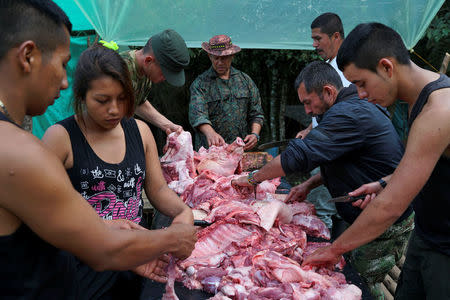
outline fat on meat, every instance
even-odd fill
[[[164,299],[177,299],[174,290],[174,279],[180,281],[189,289],[202,289],[216,295],[210,299],[248,299],[252,300],[273,299],[341,299],[359,299],[362,293],[357,287],[347,284],[343,274],[324,268],[300,267],[300,263],[315,249],[326,244],[323,243],[307,243],[307,235],[329,238],[329,232],[324,223],[315,216],[314,206],[306,202],[285,204],[286,195],[275,194],[281,178],[263,182],[258,185],[255,198],[253,188],[243,187],[237,188],[231,185],[231,180],[248,173],[241,173],[237,166],[242,158],[243,148],[242,140],[237,139],[233,144],[207,149],[200,149],[198,153],[192,150],[192,140],[189,134],[170,134],[167,144],[168,150],[161,160],[165,177],[170,187],[180,195],[187,205],[196,209],[196,219],[203,219],[213,223],[209,227],[199,230],[197,234],[198,239],[191,256],[184,260],[169,264],[169,279]]]
[[[312,203],[305,201],[301,202],[296,202],[288,204],[291,210],[293,215],[301,214],[304,215],[316,215],[316,211],[314,206]]]
[[[268,202],[257,210],[257,214],[259,215],[261,221],[260,226],[264,228],[267,232],[272,228],[274,223],[277,218],[280,223],[290,223],[293,217],[292,210],[284,203],[277,200],[273,200]]]
[[[195,156],[195,164],[198,174],[205,170],[209,170],[217,174],[224,176],[228,176],[234,174],[238,166],[244,152],[243,148],[245,144],[241,138],[237,137],[235,141],[231,144],[225,144],[221,146],[217,146],[213,145],[207,149],[201,147],[198,152]]]
[[[326,226],[324,222],[320,220],[317,216],[313,215],[308,215],[296,214],[298,215],[294,215],[292,219],[292,223],[298,225],[304,230],[305,230],[307,234],[311,236],[324,238],[329,240],[331,236],[329,230]]]
[[[194,153],[192,145],[192,138],[190,133],[186,131],[183,131],[179,134],[174,132],[168,135],[166,145],[167,150],[160,160],[162,166],[163,174],[167,181],[169,183],[175,180],[178,181],[182,181],[196,176],[194,164]]]

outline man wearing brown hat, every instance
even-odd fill
[[[170,84],[174,86],[182,86],[185,82],[184,68],[188,67],[190,59],[187,47],[183,39],[178,33],[171,29],[167,29],[151,37],[143,48],[139,50],[132,50],[121,53],[122,57],[128,65],[135,92],[136,106],[136,114],[140,117],[163,130],[167,134],[182,130],[181,126],[173,123],[157,111],[150,103],[147,98],[153,83],[159,83],[165,80]]]
[[[238,137],[243,138],[245,145],[244,150],[250,150],[257,144],[264,117],[259,92],[255,84],[249,76],[231,66],[234,55],[240,51],[240,47],[232,44],[230,37],[223,35],[216,35],[207,42],[202,43],[202,48],[207,52],[212,64],[211,68],[197,77],[190,87],[191,97],[189,108],[189,122],[196,129],[195,144],[196,149],[213,145],[219,146],[225,143],[231,143]]]

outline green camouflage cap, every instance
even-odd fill
[[[162,72],[168,83],[175,86],[183,86],[185,82],[185,78],[184,69],[189,65],[190,59],[188,50],[184,40],[177,32],[171,29],[168,29],[152,36],[152,49],[161,67]]]

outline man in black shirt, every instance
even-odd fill
[[[356,85],[360,97],[384,106],[392,105],[397,98],[409,104],[409,124],[410,129],[405,154],[394,173],[383,178],[388,184],[382,191],[378,182],[367,183],[355,191],[351,195],[370,194],[364,201],[371,201],[358,218],[331,246],[320,249],[307,258],[304,264],[332,264],[344,253],[369,242],[384,232],[413,202],[415,214],[415,229],[411,236],[406,257],[395,295],[395,299],[450,299],[449,279],[450,275],[450,194],[449,184],[450,170],[450,80],[447,76],[437,74],[419,67],[412,62],[400,35],[391,28],[379,23],[365,23],[357,26],[346,38],[339,51],[337,61],[346,78]]]
[[[307,172],[320,165],[321,172],[300,185],[293,188],[288,196],[288,201],[296,200],[303,201],[310,190],[321,184],[325,185],[333,197],[343,196],[365,183],[375,181],[390,173],[395,169],[403,154],[403,146],[385,111],[375,105],[359,99],[354,84],[344,89],[337,72],[326,62],[313,62],[304,68],[297,78],[295,84],[299,98],[308,114],[320,115],[319,125],[304,138],[291,141],[286,150],[258,171],[239,178],[234,184],[247,186],[262,181],[298,171]],[[373,293],[378,294],[375,284],[381,282],[385,275],[400,258],[412,227],[412,209],[408,209],[384,235],[363,249],[358,249],[351,254],[355,267],[367,281],[372,288]],[[358,217],[362,210],[350,203],[336,203],[336,207],[341,217],[350,224]]]

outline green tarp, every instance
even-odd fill
[[[331,11],[341,16],[346,34],[356,25],[363,22],[377,21],[392,27],[399,32],[408,48],[412,48],[422,36],[432,19],[445,0],[408,0],[398,1],[376,0],[346,0],[342,1],[308,0],[188,0],[166,1],[144,0],[55,0],[68,15],[75,31],[89,30],[94,29],[105,40],[113,40],[123,47],[130,45],[144,45],[150,36],[167,28],[173,28],[182,35],[189,47],[200,47],[202,42],[217,34],[226,34],[232,37],[233,41],[243,48],[288,49],[312,49],[312,41],[310,37],[310,25],[313,19],[322,13]],[[61,92],[61,98],[42,116],[33,118],[33,133],[40,138],[49,126],[73,113],[71,106],[71,74],[79,55],[86,47],[86,38],[74,38],[71,46],[72,58],[69,64],[69,89]]]

